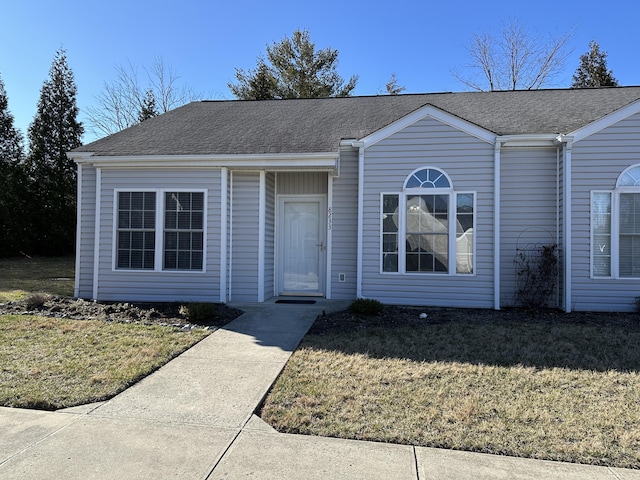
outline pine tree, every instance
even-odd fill
[[[356,85],[358,77],[353,75],[346,84],[337,71],[338,59],[338,51],[330,48],[316,50],[307,30],[295,30],[291,38],[286,37],[282,40],[267,47],[267,62],[259,58],[257,70],[245,72],[241,69],[236,69],[237,84],[228,83],[229,88],[237,98],[249,100],[299,98],[338,97],[349,96]]]
[[[146,120],[154,117],[158,115],[156,104],[155,96],[152,89],[148,89],[145,94],[140,110],[138,114],[138,122],[141,123]]]
[[[403,86],[398,85],[396,74],[392,72],[390,79],[385,86],[387,94],[392,95],[398,95],[402,93],[402,92],[407,89]]]
[[[22,134],[14,126],[14,118],[8,108],[8,99],[3,81],[0,76],[0,256],[16,255],[24,246],[23,235],[24,225],[23,221],[24,189],[25,179],[23,173],[23,143]]]
[[[75,238],[76,176],[76,165],[67,156],[67,152],[81,145],[83,127],[77,119],[78,109],[76,102],[77,91],[73,73],[68,65],[65,50],[58,50],[55,55],[49,74],[49,78],[44,82],[40,95],[36,115],[28,130],[30,149],[27,161],[27,170],[29,177],[32,203],[29,213],[35,253],[54,255],[72,252]]]
[[[580,56],[580,64],[573,76],[572,88],[582,88],[599,87],[618,86],[618,82],[614,77],[612,71],[607,69],[607,53],[601,51],[598,43],[593,40],[589,42],[589,52]]]

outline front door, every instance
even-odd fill
[[[326,246],[324,197],[316,196],[295,197],[281,196],[279,200],[279,221],[278,290],[280,295],[324,295],[324,276],[326,253]]]

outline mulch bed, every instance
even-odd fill
[[[184,327],[188,325],[192,327],[220,327],[225,325],[242,314],[241,310],[231,308],[223,304],[216,304],[216,314],[195,323],[191,322],[182,312],[181,306],[189,304],[185,303],[136,303],[114,302],[97,302],[74,298],[50,296],[42,298],[42,304],[32,298],[24,301],[0,304],[0,314],[28,314],[48,317],[73,319],[82,320],[95,319],[125,323],[154,324],[164,326],[170,325],[180,327]]]
[[[353,314],[347,310],[319,316],[309,331],[310,334],[319,334],[358,330],[374,327],[394,328],[409,327],[417,327],[438,324],[459,322],[474,323],[521,323],[554,324],[562,323],[585,324],[607,327],[621,327],[633,329],[640,329],[640,313],[573,312],[567,313],[553,309],[544,309],[533,311],[516,308],[509,308],[500,310],[480,309],[417,307],[385,306],[383,312],[377,315],[371,315]],[[425,313],[427,318],[420,318],[420,313]]]

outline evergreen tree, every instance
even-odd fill
[[[44,82],[40,95],[36,115],[28,130],[29,146],[29,155],[27,161],[27,170],[29,177],[32,204],[29,213],[31,232],[34,242],[34,253],[53,255],[69,253],[73,251],[76,219],[75,211],[76,203],[76,165],[67,156],[67,152],[81,145],[83,127],[77,119],[78,109],[76,102],[76,87],[73,73],[68,65],[65,50],[58,50],[55,55],[49,74],[49,78]]]
[[[138,114],[138,122],[141,123],[146,120],[154,117],[158,115],[156,104],[155,96],[152,89],[148,89],[145,94],[140,110]]]
[[[236,85],[230,85],[232,92],[239,98],[245,100],[265,100],[277,98],[277,93],[278,81],[269,66],[267,66],[263,59],[259,59],[257,68],[255,72],[250,70],[246,73],[240,69],[236,69],[236,77],[240,82]]]
[[[24,246],[23,238],[24,218],[22,209],[25,201],[25,178],[23,174],[23,143],[22,134],[14,126],[14,118],[8,108],[8,99],[3,81],[0,76],[0,256],[16,255]]]
[[[572,88],[583,88],[613,86],[618,86],[618,81],[614,78],[612,70],[608,70],[606,61],[607,53],[601,51],[598,43],[593,40],[589,42],[589,52],[580,56],[580,64],[573,76]]]
[[[407,89],[403,86],[398,85],[396,74],[392,72],[390,79],[385,86],[387,94],[392,95],[397,95],[402,93],[402,92]]]
[[[316,51],[315,44],[311,42],[309,32],[305,30],[295,30],[291,39],[286,37],[282,40],[267,47],[267,56],[268,64],[262,59],[258,60],[257,70],[247,72],[237,68],[235,75],[239,83],[228,85],[233,94],[240,99],[270,99],[336,97],[349,96],[356,85],[358,77],[353,75],[346,84],[337,71],[338,59],[338,51],[330,48]]]

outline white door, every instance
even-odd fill
[[[278,286],[279,295],[324,295],[324,270],[326,253],[324,202],[324,197],[291,197],[281,196],[279,200],[279,225]]]

